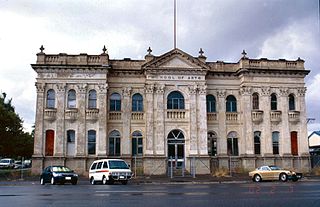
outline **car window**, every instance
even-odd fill
[[[265,171],[269,171],[269,168],[265,166],[266,167],[262,167],[262,170]]]
[[[129,168],[125,162],[120,160],[110,160],[109,163],[109,168],[112,169],[129,169]]]
[[[69,172],[72,170],[68,168],[63,166],[54,166],[56,167],[52,167],[52,171],[55,172]]]
[[[108,162],[106,160],[103,164],[103,168],[106,169],[104,168],[108,168]]]
[[[281,170],[281,168],[277,166],[270,166],[271,170]]]
[[[97,166],[97,169],[101,169],[102,163],[104,162],[99,162]]]
[[[93,164],[90,169],[92,170],[96,169],[96,167],[97,163],[93,163]]]

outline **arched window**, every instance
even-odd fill
[[[47,105],[46,103],[47,108],[55,108],[55,91],[52,89],[51,89],[47,91]]]
[[[119,131],[115,130],[111,132],[109,136],[109,155],[112,156],[120,156],[120,135]]]
[[[212,131],[208,132],[208,155],[211,156],[217,156],[217,134],[216,136],[215,132],[210,132]]]
[[[230,132],[227,137],[227,152],[229,156],[237,156],[239,155],[238,146],[238,142],[237,133],[233,131],[234,132]]]
[[[93,109],[97,108],[97,95],[95,90],[90,90],[88,96],[88,107],[89,109]]]
[[[279,132],[275,131],[273,132],[272,133],[272,137],[273,153],[274,155],[278,155],[279,153]]]
[[[67,155],[70,156],[74,156],[75,154],[75,131],[73,130],[68,130],[67,133]]]
[[[67,98],[68,102],[68,108],[76,108],[76,94],[75,90],[72,89],[68,91],[68,100]]]
[[[207,113],[214,112],[216,112],[216,100],[214,96],[212,95],[208,95],[206,96],[207,104]]]
[[[277,97],[275,93],[271,94],[271,110],[277,110]]]
[[[96,131],[94,130],[89,130],[88,133],[88,154],[91,155],[95,155],[96,153]]]
[[[142,112],[143,110],[143,98],[141,94],[137,93],[133,95],[132,98],[132,111],[135,112]]]
[[[134,131],[132,134],[132,156],[142,156],[143,154],[143,141],[141,132],[137,131]]]
[[[179,92],[178,91],[174,91],[170,93],[167,98],[167,109],[183,109],[185,108],[184,103],[184,99],[183,95]]]
[[[121,111],[121,98],[120,94],[116,93],[113,93],[110,97],[110,111]]]
[[[54,132],[55,134],[54,130],[46,130],[46,134],[45,153],[46,156],[53,156],[54,148]]]
[[[295,109],[295,98],[293,94],[290,94],[289,97],[289,109],[290,111],[294,111]]]
[[[261,132],[259,131],[255,131],[254,134],[254,151],[255,155],[260,155],[261,153],[261,139],[260,141],[261,137]]]
[[[237,112],[237,102],[236,98],[232,95],[228,95],[230,96],[227,96],[226,101],[226,112]]]
[[[255,110],[259,110],[259,97],[258,93],[254,93],[252,96],[252,109]]]

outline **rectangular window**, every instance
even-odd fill
[[[274,155],[278,155],[279,153],[279,132],[272,132],[272,139],[273,153]]]

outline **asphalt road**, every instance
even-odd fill
[[[246,207],[253,206],[265,206],[269,207],[276,206],[291,206],[289,207],[301,206],[305,207],[310,206],[320,207],[320,182],[309,182],[288,182],[284,183],[278,182],[246,183],[227,183],[195,184],[190,183],[176,184],[145,184],[111,185],[92,185],[80,182],[77,186],[69,185],[53,185],[47,184],[43,186],[38,183],[27,182],[19,185],[0,185],[0,206],[23,206],[42,207],[46,206],[55,207],[107,206],[117,207],[132,206],[147,207],[160,206],[172,206],[176,207],[181,206],[186,207],[217,206],[221,207],[228,206],[242,206]]]

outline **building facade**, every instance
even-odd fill
[[[85,175],[93,160],[101,158],[123,158],[137,171],[147,175],[168,173],[168,166],[189,172],[195,169],[197,174],[207,174],[219,168],[243,168],[249,170],[263,164],[275,164],[286,168],[309,169],[309,163],[305,95],[306,90],[304,80],[309,71],[304,68],[304,61],[299,58],[294,61],[285,60],[251,59],[247,57],[244,50],[239,61],[235,63],[215,62],[207,62],[201,49],[197,58],[176,48],[160,56],[153,55],[150,47],[144,60],[133,60],[126,58],[121,60],[109,59],[105,46],[101,55],[89,55],[82,53],[78,55],[58,54],[45,54],[41,46],[41,52],[37,54],[37,63],[31,65],[37,74],[36,84],[37,92],[36,121],[32,173],[38,173],[49,164],[64,164]]]

